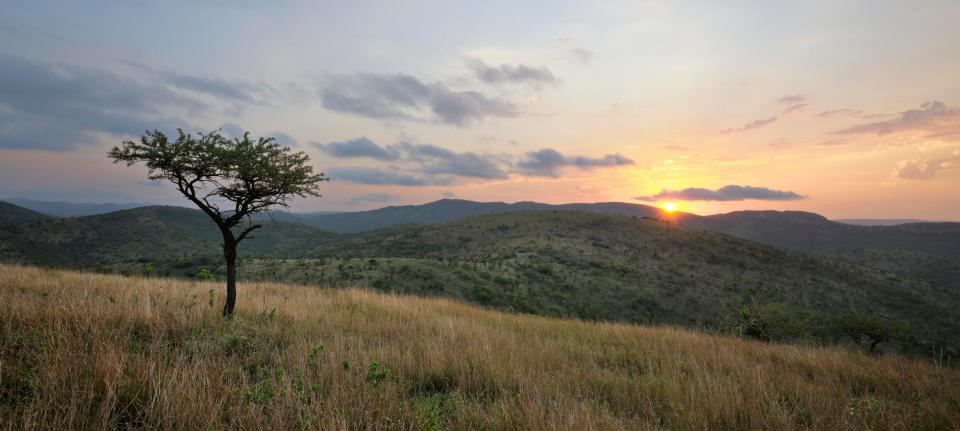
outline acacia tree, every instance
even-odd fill
[[[309,158],[304,152],[293,152],[288,148],[277,144],[273,137],[261,137],[251,141],[249,132],[244,133],[242,139],[228,139],[216,131],[193,136],[178,129],[177,140],[171,141],[159,130],[147,131],[138,142],[126,141],[110,150],[107,155],[116,163],[123,162],[130,166],[141,162],[148,168],[148,179],[159,181],[166,180],[174,184],[178,191],[210,217],[222,233],[226,275],[227,295],[222,314],[228,318],[233,312],[236,300],[236,268],[237,246],[255,230],[263,226],[250,216],[268,211],[275,206],[285,206],[292,197],[320,196],[317,191],[319,183],[330,179],[322,173],[316,174],[308,164]]]

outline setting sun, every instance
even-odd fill
[[[675,212],[678,208],[676,203],[674,202],[666,202],[661,205],[661,208],[665,211],[670,213]]]

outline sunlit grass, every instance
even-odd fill
[[[850,350],[767,344],[676,329],[552,319],[494,312],[447,300],[384,295],[360,290],[335,290],[275,284],[241,284],[237,317],[227,322],[219,317],[221,284],[85,274],[0,265],[0,424],[6,429],[149,428],[349,429],[356,428],[407,429],[956,429],[960,424],[960,371],[897,356],[872,357]]]

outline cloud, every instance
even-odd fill
[[[235,81],[211,77],[207,77],[185,74],[180,72],[157,69],[143,64],[131,61],[124,61],[125,64],[148,74],[155,80],[180,89],[208,95],[223,100],[246,103],[260,103],[255,95],[265,90],[262,85],[241,81]]]
[[[448,185],[452,182],[448,178],[434,177],[420,177],[400,172],[383,170],[374,168],[358,167],[341,167],[328,170],[328,174],[333,181],[346,181],[358,184],[383,185],[419,186],[440,185]]]
[[[579,48],[574,48],[570,50],[573,57],[583,64],[588,64],[595,57],[594,53],[588,50]]]
[[[233,138],[242,138],[243,134],[245,131],[242,127],[234,123],[225,123],[218,128],[226,137]]]
[[[765,126],[777,121],[779,117],[773,116],[768,118],[755,120],[747,123],[740,128],[730,128],[724,129],[719,132],[722,134],[728,134],[747,131]]]
[[[781,115],[785,115],[802,110],[808,105],[805,103],[799,103],[801,104],[797,104],[790,106],[783,111]]]
[[[957,170],[960,166],[960,151],[956,151],[951,155],[943,158],[928,160],[907,160],[898,162],[891,173],[891,177],[908,180],[922,180],[933,179],[939,172]]]
[[[336,157],[347,158],[366,157],[391,163],[390,169],[385,171],[365,168],[346,168],[329,174],[339,174],[342,180],[366,184],[429,185],[451,184],[458,178],[481,180],[504,180],[509,178],[511,170],[529,176],[558,177],[563,168],[573,167],[585,170],[634,164],[632,160],[620,154],[609,154],[599,158],[580,156],[566,156],[550,148],[525,154],[519,161],[512,156],[453,151],[436,145],[405,142],[382,146],[364,137],[350,140],[315,145],[323,151]]]
[[[177,127],[187,127],[186,123],[169,112],[176,111],[200,112],[209,109],[208,104],[175,92],[164,86],[151,83],[144,83],[103,70],[60,64],[37,62],[20,57],[0,54],[0,148],[52,150],[68,150],[80,145],[95,143],[95,134],[135,135],[154,128],[171,131]]]
[[[390,161],[397,160],[400,156],[399,152],[394,149],[382,147],[365,137],[361,137],[353,139],[339,142],[332,142],[325,144],[313,144],[326,153],[336,157],[346,158],[361,157],[367,157],[379,160]]]
[[[516,117],[520,115],[515,105],[502,99],[489,97],[477,91],[454,91],[442,83],[425,83],[410,75],[402,74],[376,74],[361,73],[352,75],[330,76],[320,92],[323,106],[329,110],[383,120],[400,120],[429,121],[464,127],[488,117]]]
[[[274,138],[277,144],[289,147],[294,147],[299,145],[297,140],[290,135],[279,131],[276,131],[266,135]]]
[[[489,84],[501,84],[508,83],[528,84],[538,87],[545,84],[555,84],[559,81],[547,67],[533,67],[520,64],[515,65],[503,64],[496,66],[491,66],[478,59],[466,59],[465,62],[479,80]]]
[[[549,148],[527,153],[516,165],[518,172],[529,176],[558,177],[564,167],[575,167],[586,170],[602,167],[608,167],[630,165],[634,164],[634,161],[618,153],[605,155],[601,158],[592,158],[581,156],[568,157],[556,150]]]
[[[354,205],[370,203],[389,203],[398,201],[400,199],[398,196],[386,193],[372,193],[353,197],[347,201],[347,205]]]
[[[806,102],[806,97],[802,94],[796,94],[794,95],[788,95],[778,99],[778,103],[793,104]]]
[[[650,202],[672,199],[691,201],[727,201],[760,200],[785,201],[806,199],[806,197],[791,191],[780,191],[762,187],[727,185],[715,190],[700,188],[688,188],[680,190],[664,190],[654,195],[634,197],[638,200]]]
[[[849,145],[850,143],[849,141],[842,139],[833,139],[835,140],[831,140],[823,141],[817,144],[819,146],[840,146]]]
[[[913,109],[901,112],[892,119],[883,121],[861,124],[834,132],[834,134],[872,134],[879,136],[901,132],[914,131],[923,133],[926,138],[960,137],[960,108],[947,106],[943,103],[938,101],[932,101],[923,104],[917,109]]]
[[[849,116],[859,115],[862,114],[862,111],[848,108],[844,108],[842,109],[837,109],[825,111],[819,113],[813,116],[819,118],[829,118],[842,115]]]
[[[422,144],[400,143],[393,147],[405,153],[407,159],[419,165],[422,173],[430,175],[453,175],[463,177],[486,179],[490,180],[499,179],[505,179],[509,177],[508,173],[500,167],[494,157],[470,152],[457,153],[434,145]]]
[[[455,152],[435,145],[404,142],[383,147],[365,137],[361,137],[347,141],[316,145],[321,150],[336,157],[348,158],[357,157],[367,157],[384,161],[398,161],[420,174],[429,175],[448,175],[469,178],[492,179],[505,179],[509,177],[508,173],[501,167],[498,159],[492,156],[468,152]]]

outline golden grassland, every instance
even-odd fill
[[[228,321],[219,317],[221,284],[99,275],[0,265],[0,429],[102,429],[106,428],[241,429],[765,429],[957,429],[960,425],[960,370],[897,356],[873,357],[847,349],[770,344],[679,329],[552,319],[495,312],[448,300],[386,295],[351,289],[338,290],[265,283],[239,285],[238,316]]]

